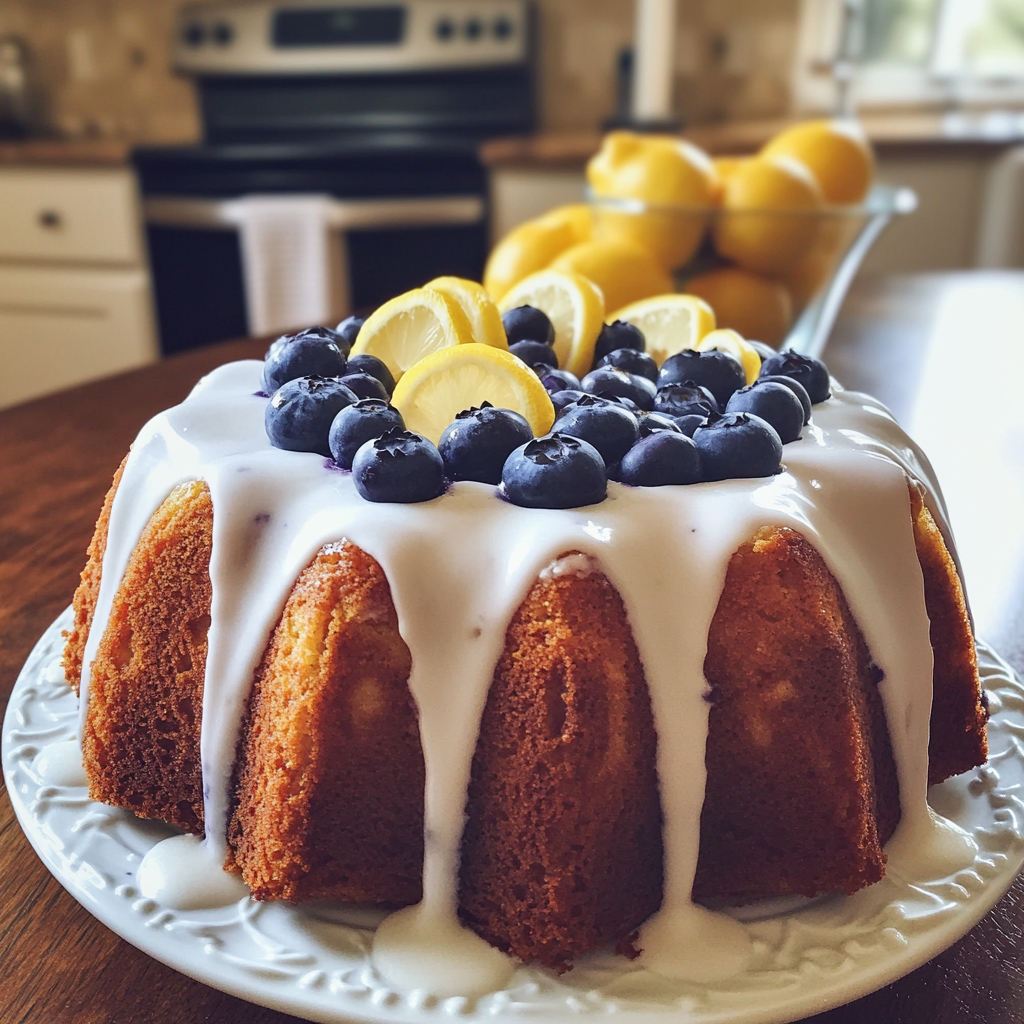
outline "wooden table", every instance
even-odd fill
[[[1012,505],[1024,490],[1024,403],[1019,399],[1024,358],[1024,272],[869,279],[854,285],[826,356],[834,373],[848,385],[874,391],[903,417],[936,460],[959,535],[980,632],[1024,675],[1024,502]],[[17,674],[36,639],[70,601],[99,507],[116,465],[145,419],[183,398],[200,374],[227,360],[261,356],[266,343],[243,340],[222,345],[0,412],[0,706],[4,706]],[[22,834],[5,793],[0,798],[0,1019],[5,1024],[100,1024],[138,1022],[282,1024],[295,1018],[243,1002],[186,978],[128,945],[90,916],[45,870]],[[1019,879],[994,910],[962,941],[908,977],[860,1001],[812,1018],[819,1024],[851,1024],[868,1020],[910,1024],[1018,1024],[1024,1016],[1024,881]],[[972,547],[968,538],[993,534],[985,509],[972,496],[1002,458],[1005,470],[990,498],[999,508],[1002,548]],[[968,458],[956,441],[961,435],[971,440]]]

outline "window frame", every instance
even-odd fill
[[[845,66],[839,58],[844,16],[844,0],[801,0],[800,27],[792,86],[793,106],[800,111],[827,111],[835,109],[838,96],[837,75],[851,75],[853,100],[856,108],[946,108],[960,106],[999,107],[1024,103],[1024,64],[1016,75],[1003,71],[980,73],[964,72],[959,62],[960,49],[957,45],[957,21],[964,16],[973,0],[939,0],[928,63],[920,67],[903,67],[896,65],[871,65]]]

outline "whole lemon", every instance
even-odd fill
[[[589,237],[591,228],[591,213],[588,205],[580,203],[559,207],[514,228],[493,249],[488,259],[484,273],[483,284],[494,300],[498,301],[512,286],[531,274],[546,267],[562,252]]]
[[[717,188],[717,176],[710,158],[702,150],[685,140],[666,136],[644,136],[617,130],[606,135],[600,151],[588,162],[587,177],[595,196],[601,198],[638,200],[662,209],[632,213],[598,206],[594,234],[601,239],[637,242],[647,247],[666,268],[679,266],[688,261],[698,247],[707,223],[704,210],[714,204]]]
[[[586,203],[581,203],[568,204],[553,208],[535,219],[539,223],[546,225],[564,224],[569,226],[578,242],[586,241],[592,234],[593,218],[590,206]]]
[[[804,165],[789,156],[754,158],[737,167],[725,182],[722,209],[714,226],[714,243],[719,253],[747,269],[764,273],[781,272],[793,266],[815,242],[820,226],[816,213],[822,206],[821,192],[816,180]]]
[[[718,180],[718,187],[716,191],[716,202],[721,203],[724,198],[725,184],[735,172],[752,158],[743,156],[718,156],[713,158],[713,163]]]
[[[764,156],[789,156],[799,160],[806,165],[817,179],[826,202],[832,204],[859,203],[864,199],[871,185],[874,174],[875,162],[871,146],[861,125],[853,119],[833,119],[808,121],[794,126],[778,134],[765,145],[760,153]]]
[[[777,276],[789,292],[797,312],[809,303],[832,276],[840,260],[863,223],[857,218],[849,218],[837,215],[824,218],[815,244],[786,272]]]
[[[591,240],[577,245],[562,253],[551,265],[551,269],[578,273],[597,284],[604,294],[606,310],[614,310],[643,298],[674,291],[674,283],[670,275],[645,247],[632,241],[614,240]]]
[[[716,323],[719,328],[731,328],[747,339],[759,340],[776,346],[785,338],[792,320],[792,304],[789,293],[782,284],[746,270],[734,267],[724,267],[688,279],[685,283],[685,291],[703,298],[714,310]]]

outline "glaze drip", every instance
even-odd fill
[[[762,526],[793,527],[816,547],[839,582],[885,680],[881,687],[900,784],[902,819],[891,846],[900,852],[901,873],[914,876],[914,862],[957,866],[970,861],[970,852],[925,803],[932,664],[922,579],[914,544],[905,473],[924,483],[935,519],[944,524],[944,507],[929,464],[877,401],[838,388],[784,453],[785,470],[773,478],[647,489],[610,483],[606,502],[574,511],[523,509],[499,500],[491,486],[461,481],[436,500],[414,505],[370,504],[357,495],[352,479],[315,455],[271,448],[262,424],[266,398],[257,394],[262,364],[253,360],[221,367],[200,382],[185,402],[149,421],[132,448],[112,509],[99,595],[83,664],[91,665],[129,556],[148,519],[176,484],[202,478],[209,486],[214,512],[212,599],[201,739],[208,854],[223,860],[232,764],[243,710],[255,669],[296,577],[323,545],[347,539],[378,560],[389,581],[401,633],[413,657],[409,685],[419,710],[426,775],[424,901],[384,922],[375,945],[375,962],[394,984],[410,990],[430,981],[436,994],[477,993],[504,986],[512,965],[456,921],[458,858],[466,793],[482,710],[509,621],[538,575],[601,569],[622,596],[644,667],[659,739],[658,769],[664,818],[665,896],[661,911],[642,929],[643,965],[670,976],[700,981],[741,970],[750,947],[744,927],[694,905],[690,897],[698,853],[708,715],[703,669],[708,633],[732,553]],[[443,935],[448,966],[441,972],[429,935]],[[87,671],[82,680],[82,719],[88,698]]]

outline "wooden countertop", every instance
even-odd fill
[[[1024,518],[1020,514],[1024,477],[1020,440],[1024,433],[1024,407],[1016,400],[1019,326],[1024,320],[1024,273],[978,272],[860,280],[852,288],[825,357],[846,385],[873,390],[909,424],[937,465],[958,534],[979,631],[1024,675]],[[152,414],[182,399],[200,375],[227,360],[262,356],[265,341],[245,340],[204,349],[0,412],[0,703],[2,707],[33,644],[71,599],[97,513],[114,470],[139,428]],[[197,983],[141,953],[100,924],[52,878],[26,842],[5,792],[0,795],[0,955],[5,977],[0,989],[0,1020],[28,1024],[141,1024],[284,1024],[296,1018],[248,1003]],[[964,939],[907,977],[859,1001],[812,1018],[816,1024],[1019,1024],[1024,1014],[1024,882],[1022,878]],[[963,346],[963,339],[985,339],[984,345]]]
[[[861,121],[875,147],[884,151],[899,149],[970,149],[1003,147],[1024,141],[1024,113],[989,114],[892,114],[863,116]],[[481,147],[481,160],[493,168],[541,169],[573,169],[582,167],[599,147],[603,133],[596,131],[567,131],[491,140]],[[712,155],[753,153],[783,128],[800,120],[796,117],[690,126],[683,135]]]
[[[58,139],[32,139],[21,141],[0,141],[0,166],[106,167],[127,165],[132,144],[124,140],[106,139],[63,140]]]

